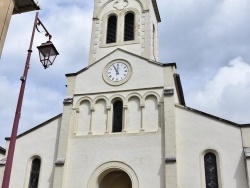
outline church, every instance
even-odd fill
[[[157,188],[250,188],[250,126],[235,123],[186,106],[180,78],[176,63],[165,63],[159,62],[158,37],[158,25],[161,19],[156,0],[94,0],[94,8],[88,66],[77,72],[66,74],[66,91],[62,113],[20,134],[17,139],[10,183],[10,188]],[[6,149],[0,147],[0,182],[2,181],[10,137],[6,139]]]

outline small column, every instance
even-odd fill
[[[127,132],[127,106],[124,106],[123,109],[124,109],[123,118],[123,128],[122,132]]]
[[[107,118],[106,129],[105,133],[108,134],[110,131],[111,119],[110,121],[111,115],[111,107],[107,107]]]
[[[140,105],[141,109],[141,125],[140,132],[145,132],[144,121],[144,115],[145,105]]]
[[[91,108],[91,118],[90,122],[89,133],[88,132],[89,135],[93,134],[92,130],[93,132],[93,118],[95,110],[94,108]]]
[[[74,123],[75,121],[74,125],[73,134],[77,134],[78,126],[79,115],[80,109],[78,108],[72,109],[76,112],[74,112]]]

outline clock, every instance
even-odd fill
[[[103,77],[105,82],[111,85],[120,85],[128,81],[131,76],[132,72],[131,66],[130,65],[127,61],[123,60],[114,60],[106,65],[103,71]]]

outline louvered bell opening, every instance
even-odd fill
[[[107,36],[106,43],[115,43],[116,41],[117,25],[117,17],[115,16],[110,16],[108,20]]]
[[[132,13],[128,13],[125,17],[125,24],[124,37],[124,41],[129,41],[134,40],[134,25],[135,23],[134,18],[134,14]]]

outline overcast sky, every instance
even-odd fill
[[[250,123],[250,45],[250,0],[158,0],[158,5],[162,21],[159,25],[160,59],[162,63],[176,62],[181,79],[187,106],[242,124]],[[19,126],[19,134],[49,119],[62,112],[62,102],[65,96],[65,74],[78,71],[87,65],[88,59],[90,37],[94,0],[38,0],[42,9],[39,13],[39,17],[52,35],[52,40],[60,54],[53,66],[45,70],[39,62],[38,53],[36,47],[47,40],[42,33],[36,33],[31,61],[31,66],[26,87],[21,118]],[[20,85],[20,77],[23,73],[24,66],[35,16],[34,12],[13,16],[10,25],[0,64],[0,145],[5,147],[4,137],[10,136]]]

